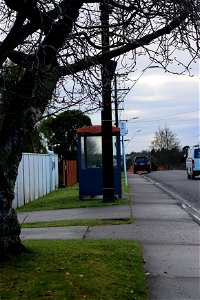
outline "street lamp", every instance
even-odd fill
[[[129,143],[130,143],[133,138],[137,133],[143,131],[141,130],[137,130],[128,142],[125,147],[127,147]]]
[[[138,119],[140,117],[134,117],[128,120],[122,120],[119,122],[120,134],[122,138],[122,151],[123,161],[124,169],[125,183],[126,187],[128,185],[127,178],[126,160],[125,144],[124,142],[125,142],[124,138],[127,132],[126,126],[126,122],[127,122],[134,119]],[[137,132],[141,131],[142,130],[137,130],[139,131],[136,131],[134,135],[131,139],[134,137]]]
[[[125,147],[124,143],[124,139],[122,139],[123,159],[124,169],[125,183],[126,187],[128,185],[127,176],[126,161],[126,150],[125,152],[126,148],[125,150],[126,147],[137,133],[143,131],[141,130],[137,130],[129,141]]]
[[[131,118],[127,120],[128,119],[124,120],[119,121],[121,122],[126,122],[140,118],[138,117],[134,117],[132,118]]]
[[[124,136],[125,136],[127,132],[126,127],[126,122],[130,121],[131,120],[137,119],[140,117],[134,117],[128,120],[122,120],[119,122],[120,134],[122,137],[122,150],[123,160],[124,168],[125,182],[126,186],[128,185],[127,180],[126,160],[125,146],[124,143]],[[133,84],[129,90],[130,91],[133,87],[139,80],[143,75],[147,69],[159,68],[160,67],[156,65],[152,65],[152,61],[149,66],[148,66],[144,69],[142,71],[141,75],[135,80]],[[127,146],[136,134],[138,132],[143,131],[141,130],[137,130],[129,141],[126,146]]]

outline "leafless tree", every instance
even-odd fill
[[[2,117],[0,131],[0,251],[13,252],[21,251],[22,247],[19,236],[20,229],[15,212],[11,209],[14,196],[14,188],[19,164],[22,156],[21,147],[24,137],[40,119],[49,106],[53,105],[61,108],[65,105],[73,105],[78,102],[81,107],[87,107],[88,109],[101,107],[101,65],[111,59],[118,61],[118,69],[126,69],[126,72],[133,72],[136,66],[138,56],[148,56],[150,60],[159,63],[164,69],[174,72],[172,66],[177,65],[177,73],[190,72],[191,63],[198,59],[199,43],[199,0],[193,0],[94,0],[0,0],[0,67],[2,71],[5,63],[8,59],[23,69],[23,75],[11,89],[8,81],[0,75],[0,87],[6,91],[6,103],[0,98],[0,108]],[[103,1],[107,2],[109,8],[110,20],[109,30],[110,44],[109,50],[103,52],[101,37],[102,30],[99,5]],[[65,96],[59,97],[59,93],[61,89],[65,92]],[[179,56],[180,51],[184,51],[184,56]]]
[[[151,143],[151,149],[154,149],[155,151],[170,150],[174,150],[172,149],[179,150],[180,148],[180,142],[177,137],[175,133],[173,133],[171,129],[165,125],[164,127],[159,127],[157,131],[155,133],[153,139]]]

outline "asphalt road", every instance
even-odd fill
[[[198,210],[200,213],[200,176],[196,177],[194,180],[190,179],[187,179],[187,175],[185,170],[171,170],[167,171],[163,171],[151,172],[150,174],[146,174],[146,176],[155,181],[159,183],[170,191],[171,191],[176,194],[182,198],[194,208]]]

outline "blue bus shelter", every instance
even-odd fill
[[[80,199],[82,199],[99,195],[103,195],[103,182],[102,159],[102,134],[101,125],[92,125],[77,129],[78,139],[78,160],[79,182],[79,195]],[[120,142],[120,129],[113,126],[112,130],[113,140],[113,157],[114,179],[114,191],[115,195],[121,198],[122,191],[121,186],[121,165]]]

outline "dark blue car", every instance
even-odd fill
[[[133,169],[133,173],[137,173],[139,171],[145,171],[149,173],[151,172],[151,164],[149,158],[146,156],[138,156],[134,158]]]

